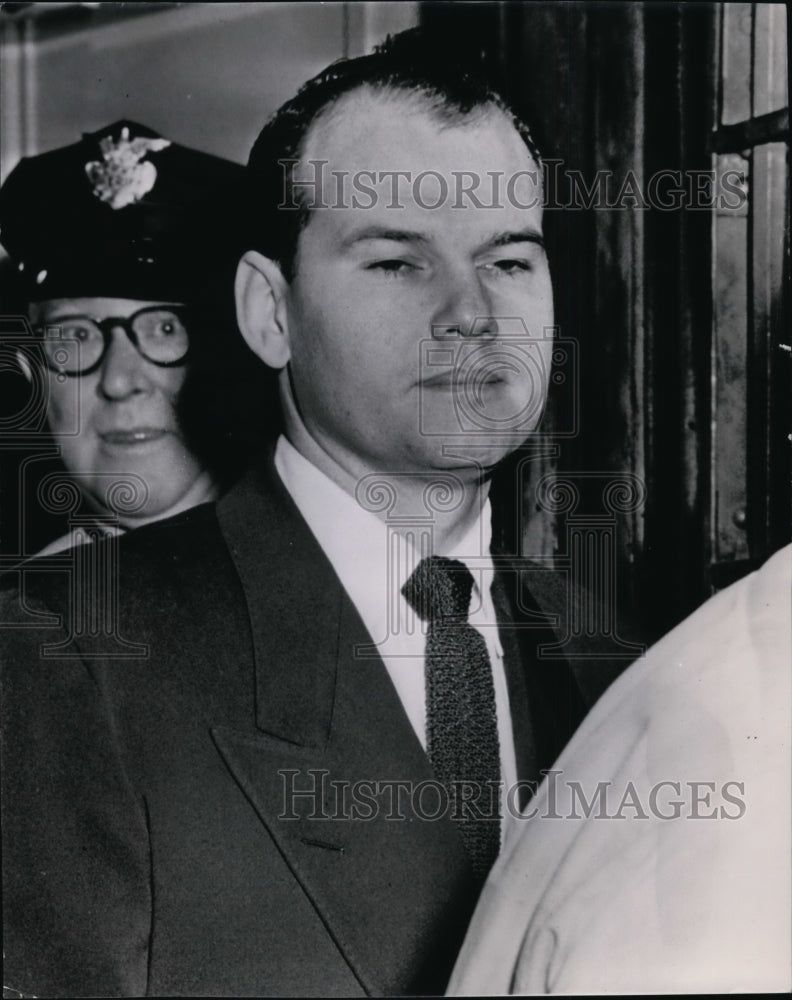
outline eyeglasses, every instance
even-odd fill
[[[153,364],[163,367],[173,367],[184,363],[189,350],[189,336],[187,330],[185,309],[176,305],[144,307],[128,317],[109,317],[99,320],[83,315],[67,315],[33,328],[43,339],[45,362],[53,372],[70,375],[87,375],[98,369],[105,357],[115,328],[121,328],[142,357]]]

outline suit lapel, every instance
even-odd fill
[[[442,989],[472,909],[472,877],[459,834],[448,818],[428,820],[434,801],[430,795],[415,801],[413,792],[434,776],[381,660],[355,658],[355,647],[373,642],[330,565],[272,469],[263,480],[249,479],[218,505],[218,517],[248,600],[255,665],[255,729],[214,728],[213,737],[230,771],[268,829],[284,859],[310,899],[365,992],[373,993]]]
[[[335,685],[340,589],[321,549],[305,525],[273,469],[256,470],[218,504],[218,519],[246,596],[254,648],[256,728],[270,735],[307,748],[323,749],[329,736]]]

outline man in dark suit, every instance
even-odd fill
[[[518,566],[491,550],[488,492],[492,469],[536,428],[544,403],[551,349],[552,291],[542,238],[540,161],[529,136],[492,90],[403,37],[375,55],[335,65],[315,79],[264,128],[249,163],[251,242],[237,273],[238,319],[247,343],[279,376],[285,431],[270,454],[220,502],[85,549],[69,583],[29,567],[23,600],[12,590],[4,607],[5,677],[3,844],[6,980],[21,995],[374,995],[443,991],[481,884],[536,782],[564,746],[583,714],[582,699],[564,661],[539,655],[557,643],[546,612],[564,613],[569,595],[550,576],[540,592],[528,592]]]

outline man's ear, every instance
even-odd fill
[[[290,349],[286,300],[288,286],[279,267],[275,262],[256,251],[247,251],[240,261],[237,270],[235,284],[236,309],[238,325],[251,350],[271,368],[282,369],[290,360]]]

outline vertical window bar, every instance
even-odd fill
[[[723,31],[721,76],[722,94],[721,125],[733,124],[749,119],[751,112],[751,73],[752,3],[727,3],[722,5]]]
[[[771,428],[773,424],[773,401],[770,395],[774,368],[786,364],[786,358],[780,356],[778,345],[782,338],[782,319],[787,207],[786,202],[787,178],[786,145],[781,142],[756,146],[753,157],[751,240],[752,281],[751,294],[751,341],[749,346],[747,394],[748,411],[748,500],[750,515],[748,526],[751,554],[756,558],[764,557],[771,543],[770,504],[773,476],[778,474],[771,452]]]
[[[723,118],[724,94],[723,80],[724,76],[723,70],[724,64],[724,3],[719,3],[716,24],[716,37],[715,48],[716,56],[714,68],[715,76],[715,84],[714,88],[715,102],[711,123],[711,128],[715,131]]]
[[[753,50],[754,55],[753,114],[757,116],[781,109],[787,105],[787,16],[785,4],[759,3],[756,7]]]
[[[737,208],[724,204],[717,207],[714,223],[713,342],[713,479],[713,553],[716,561],[730,561],[748,558],[749,552],[745,528],[747,515],[746,474],[747,459],[746,390],[750,282],[749,255],[749,199],[744,198]],[[735,175],[742,175],[748,185],[750,160],[736,154],[727,154],[717,157],[718,190],[724,190],[720,180],[728,172],[733,187]]]

